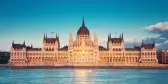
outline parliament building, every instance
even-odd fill
[[[16,44],[13,40],[12,46],[10,52],[10,58],[9,62],[10,66],[121,66],[119,65],[126,66],[131,66],[143,64],[144,65],[149,65],[158,64],[158,63],[155,44],[154,42],[150,44],[145,44],[142,42],[141,46],[135,46],[132,48],[125,48],[124,46],[124,42],[123,33],[118,37],[112,38],[110,33],[108,36],[107,41],[107,47],[99,46],[97,33],[95,31],[94,34],[94,38],[92,38],[88,29],[85,25],[85,23],[83,19],[81,27],[79,28],[77,32],[76,39],[74,39],[72,35],[72,31],[70,31],[69,36],[69,44],[63,47],[60,47],[60,43],[59,36],[60,35],[56,34],[55,38],[48,37],[47,34],[44,34],[42,48],[34,48],[33,45],[27,47],[24,41],[22,44]]]

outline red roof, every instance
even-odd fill
[[[121,43],[122,42],[122,38],[111,38],[112,43]]]
[[[125,48],[126,51],[140,51],[141,48],[137,46],[138,47],[130,48]]]
[[[28,46],[25,48],[29,51],[41,51],[43,49],[39,48],[33,48],[29,46]]]
[[[27,47],[23,44],[12,44],[12,47],[15,49],[24,49],[22,48]]]
[[[155,48],[155,45],[153,44],[143,44],[141,47],[145,49],[151,49]]]
[[[139,51],[141,50],[141,47],[136,46],[135,48],[134,46],[134,50]]]
[[[45,39],[44,39],[46,43],[55,43],[57,39],[58,40],[59,39],[53,38],[47,38]]]
[[[67,51],[68,50],[68,46],[65,46],[59,49],[61,51]]]
[[[99,50],[102,51],[107,51],[108,49],[102,46],[99,46]]]

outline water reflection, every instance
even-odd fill
[[[74,81],[76,81],[76,83],[74,84],[94,84],[90,82],[92,81],[89,79],[91,74],[93,74],[92,71],[93,70],[81,69],[77,69],[76,71],[75,69],[75,74],[74,74],[76,77]]]
[[[168,69],[29,69],[18,70],[8,69],[0,69],[0,84],[141,84],[143,80],[143,84],[160,84],[160,82],[163,84],[167,84],[168,70]]]

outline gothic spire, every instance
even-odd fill
[[[110,33],[110,40],[111,38],[111,31]]]
[[[24,39],[23,45],[25,45],[25,41]]]
[[[70,30],[69,37],[69,45],[68,43],[69,47],[68,47],[70,50],[73,46],[73,41],[72,30]]]
[[[69,35],[70,33],[69,37],[69,40],[72,41],[73,41],[72,31],[71,29]]]
[[[153,45],[155,45],[155,42],[153,38]]]
[[[108,35],[108,42],[109,40],[109,33]]]
[[[142,41],[142,46],[143,44],[143,39]]]
[[[45,38],[45,32],[44,34],[43,41]]]
[[[14,41],[13,39],[12,46],[14,45]]]
[[[122,39],[123,41],[123,31],[121,37]]]
[[[96,45],[97,47],[98,43],[98,39],[96,31],[94,33],[94,42]]]
[[[59,33],[57,37],[57,38],[59,42]]]
[[[84,18],[83,17],[82,26],[85,26]]]
[[[56,32],[56,34],[56,40],[58,37]]]

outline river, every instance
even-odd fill
[[[168,69],[16,69],[0,68],[0,84],[168,84]]]

